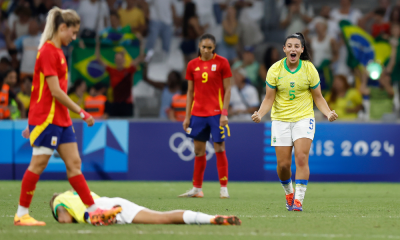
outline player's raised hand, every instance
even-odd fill
[[[30,131],[29,132],[29,128],[27,125],[26,130],[25,128],[22,132],[22,136],[26,139],[29,139]]]
[[[220,121],[220,126],[223,127],[227,125],[228,123],[228,117],[225,115],[221,114]]]
[[[257,111],[255,111],[252,116],[252,120],[257,123],[259,123],[261,121],[261,117],[259,115]]]
[[[336,114],[335,110],[332,110],[328,115],[327,117],[330,122],[331,122],[335,121],[338,117],[337,112]]]
[[[186,118],[185,118],[183,122],[183,128],[186,133],[188,126],[189,128],[190,123],[190,119]]]

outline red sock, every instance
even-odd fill
[[[197,188],[202,188],[203,179],[207,161],[206,159],[206,155],[199,157],[195,157],[194,169],[193,178],[193,186]]]
[[[221,152],[216,152],[217,164],[218,174],[221,187],[226,187],[228,182],[228,162],[225,151]]]
[[[80,197],[83,203],[88,207],[93,205],[94,204],[95,204],[92,196],[91,195],[89,188],[83,174],[82,174],[69,178],[69,181],[71,185],[78,194]]]
[[[24,207],[29,208],[31,202],[35,191],[37,181],[38,183],[40,176],[40,175],[34,173],[28,170],[27,169],[23,177],[22,182],[19,204],[20,205]]]

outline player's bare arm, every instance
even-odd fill
[[[96,59],[101,65],[105,67],[106,66],[108,65],[101,59],[100,45],[101,45],[100,39],[97,36],[96,40],[96,44],[95,51]]]
[[[225,78],[224,80],[223,78],[224,92],[224,96],[223,111],[224,113],[224,109],[227,112],[229,105],[231,94],[231,85],[230,87],[231,78]],[[220,121],[220,126],[226,126],[228,123],[228,119],[227,115],[221,114]]]
[[[335,121],[338,117],[338,116],[335,112],[335,110],[331,110],[328,105],[326,101],[322,95],[320,86],[316,87],[318,88],[312,89],[311,90],[312,96],[315,103],[317,107],[328,119],[331,122]]]
[[[183,123],[183,128],[186,133],[187,128],[189,127],[191,115],[191,109],[193,102],[194,84],[194,82],[192,81],[188,81],[187,101],[186,106],[186,115],[185,119]]]
[[[80,113],[82,109],[68,97],[68,95],[61,89],[59,84],[59,80],[57,76],[48,76],[50,77],[46,77],[46,80],[52,95],[58,101],[63,105],[67,107],[70,110],[75,113],[80,114]],[[85,120],[88,125],[88,126],[92,126],[94,123],[94,118],[91,116]]]
[[[261,105],[259,110],[254,112],[254,113],[252,116],[252,120],[257,123],[259,123],[260,122],[262,117],[270,111],[274,102],[276,94],[276,89],[273,89],[269,87],[266,87],[266,94],[264,99]]]

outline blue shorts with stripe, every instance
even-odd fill
[[[225,127],[220,126],[220,115],[214,115],[216,116],[205,117],[191,116],[189,127],[186,132],[187,136],[199,141],[209,141],[211,133],[213,142],[221,142],[225,141],[226,134]],[[229,135],[229,127],[226,127]]]
[[[74,130],[72,125],[67,127],[62,127],[50,124],[42,130],[40,124],[39,126],[29,125],[31,146],[39,147],[45,147],[53,149],[57,149],[60,144],[66,143],[77,142]]]

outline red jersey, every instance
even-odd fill
[[[68,69],[66,60],[64,55],[62,49],[55,47],[51,41],[47,41],[38,52],[34,72],[32,84],[32,90],[30,102],[29,115],[28,123],[35,126],[43,124],[43,123],[52,124],[62,127],[67,127],[73,124],[72,123],[68,109],[54,98],[51,93],[46,80],[46,77],[53,76],[58,76],[60,87],[66,94],[68,87]]]
[[[228,78],[232,76],[229,63],[227,59],[216,54],[214,54],[213,58],[207,61],[203,61],[200,56],[192,60],[188,63],[186,74],[186,80],[194,81],[194,96],[192,108],[192,115],[202,117],[214,116],[220,114],[223,106],[224,92],[223,79]]]
[[[134,66],[130,66],[129,68],[125,68],[121,70],[107,66],[106,70],[109,74],[111,85],[113,92],[113,102],[122,103],[122,102],[127,103],[132,103],[133,101],[132,92],[132,88],[133,76],[136,71],[136,67]]]

